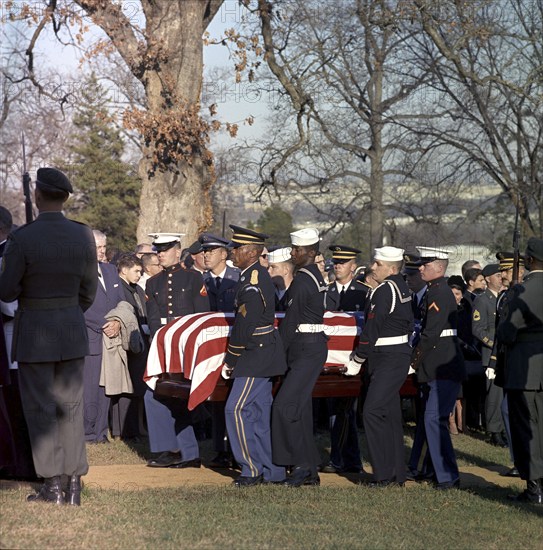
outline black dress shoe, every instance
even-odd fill
[[[518,469],[515,467],[513,467],[511,468],[505,472],[501,473],[500,476],[505,477],[520,477],[520,475]]]
[[[191,460],[179,462],[170,466],[172,468],[200,468],[202,462],[200,458],[196,458]]]
[[[329,463],[322,467],[320,471],[323,473],[338,473],[342,470],[341,469],[340,467],[335,465],[331,462],[329,462]]]
[[[295,468],[286,480],[284,480],[283,485],[291,487],[300,487],[306,485],[312,486],[316,486],[320,485],[320,478],[317,473],[312,473],[310,470],[302,468]]]
[[[542,486],[538,480],[528,480],[526,490],[521,493],[517,495],[508,495],[507,498],[512,501],[524,503],[530,503],[539,505],[543,505],[543,490]]]
[[[233,457],[231,453],[224,452],[220,452],[217,456],[215,456],[209,464],[209,468],[224,469],[232,469],[234,461]]]
[[[435,483],[434,487],[438,490],[442,490],[459,489],[460,487],[460,479],[457,479],[453,481],[439,483]]]
[[[161,468],[165,468],[174,466],[178,464],[182,463],[182,458],[180,452],[173,452],[167,451],[160,454],[157,458],[151,459],[147,462],[147,466],[152,467]]]
[[[239,487],[244,487],[255,486],[263,483],[263,476],[262,474],[258,476],[241,476],[232,482],[234,486]]]
[[[81,480],[81,476],[77,475],[72,475],[69,482],[68,488],[65,495],[65,502],[70,505],[79,506],[81,505],[81,499],[80,501],[82,487]]]
[[[509,447],[508,446],[507,442],[505,441],[500,433],[492,433],[490,439],[490,443],[495,446],[505,448]]]
[[[51,478],[45,478],[42,486],[38,492],[27,496],[27,502],[47,502],[60,505],[65,503],[64,494],[62,490],[61,478],[59,475]]]

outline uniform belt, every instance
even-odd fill
[[[268,326],[256,327],[252,335],[253,336],[259,336],[263,335],[268,334],[274,331],[274,326],[272,325],[266,325]]]
[[[301,333],[314,333],[323,332],[325,329],[325,325],[321,324],[301,324],[297,326],[296,332]]]
[[[455,329],[446,329],[441,332],[440,337],[446,337],[453,336],[457,336],[457,330]]]
[[[161,318],[160,317],[160,321],[161,325],[165,325],[173,320],[179,319],[181,317],[179,316],[171,316],[173,317]]]
[[[403,344],[408,342],[408,335],[401,336],[389,337],[384,337],[378,338],[376,342],[375,341],[375,346],[383,346],[396,345]]]
[[[33,310],[46,310],[61,309],[70,307],[79,306],[79,297],[47,298],[24,298],[20,297],[18,302],[18,306],[20,309]]]

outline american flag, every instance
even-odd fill
[[[187,315],[169,323],[158,331],[152,341],[144,379],[150,388],[154,390],[158,379],[164,373],[182,373],[185,378],[191,380],[191,386],[188,407],[190,411],[204,401],[212,394],[220,375],[228,343],[228,338],[234,322],[234,313],[215,312]],[[349,356],[356,346],[361,329],[361,315],[335,312],[326,312],[324,317],[325,331],[328,337],[328,355],[325,366],[343,366],[348,362]],[[276,316],[276,327],[285,315],[279,312]]]

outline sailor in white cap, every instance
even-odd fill
[[[146,282],[147,313],[149,326],[152,337],[161,326],[183,315],[209,311],[209,302],[205,285],[201,275],[196,272],[183,269],[179,262],[181,254],[180,240],[183,234],[175,233],[157,233],[151,235],[158,258],[163,270]],[[148,461],[147,465],[151,467],[173,467],[177,468],[200,467],[199,449],[185,401],[175,398],[166,398],[157,396],[148,388],[144,397],[151,452],[161,453],[158,457]]]
[[[360,369],[360,365],[366,362],[369,385],[363,409],[363,416],[374,480],[369,486],[376,487],[404,484],[406,475],[403,445],[403,434],[401,408],[399,392],[408,374],[411,352],[409,340],[413,325],[413,316],[410,291],[401,273],[404,250],[390,245],[375,249],[372,270],[375,280],[380,284],[370,293],[370,301],[360,342],[355,354],[348,366],[348,374],[356,374]]]
[[[288,290],[294,278],[294,265],[291,260],[291,247],[284,247],[269,252],[267,256],[268,262],[268,271],[271,277],[276,290],[275,311],[285,311],[288,303]]]
[[[418,381],[421,387],[423,418],[423,422],[418,422],[416,439],[425,436],[438,489],[449,489],[459,486],[459,472],[449,430],[449,415],[453,411],[461,383],[465,378],[465,366],[457,335],[457,305],[453,294],[447,283],[445,275],[448,264],[448,253],[445,249],[418,246],[422,264],[419,268],[423,280],[428,284],[420,339],[413,353],[412,366],[417,372]]]
[[[289,301],[285,317],[279,328],[285,347],[289,369],[274,402],[272,412],[272,437],[273,459],[275,464],[295,466],[290,475],[285,481],[286,485],[296,487],[303,485],[319,485],[320,481],[317,471],[320,459],[313,436],[312,391],[327,358],[327,339],[324,333],[323,316],[324,317],[326,285],[318,267],[314,262],[319,249],[319,232],[315,229],[305,229],[291,233],[292,248],[291,255],[296,271],[295,278],[289,289]]]

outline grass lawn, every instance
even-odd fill
[[[495,485],[440,492],[427,485],[411,484],[403,488],[370,489],[361,485],[292,489],[275,486],[260,486],[242,490],[223,485],[191,485],[176,488],[132,490],[85,488],[82,508],[56,506],[25,502],[28,486],[3,486],[1,491],[0,548],[221,548],[420,548],[543,549],[543,507],[513,504],[505,499],[511,488]],[[480,437],[460,435],[453,439],[461,467],[477,466],[503,472],[509,465],[507,450],[493,448]],[[144,444],[131,449],[120,441],[109,445],[89,446],[90,464],[142,464],[149,451]],[[318,439],[324,459],[328,442],[327,434],[319,434]],[[212,453],[209,440],[202,443],[202,456],[209,459]],[[410,443],[411,430],[407,430],[406,451]]]

